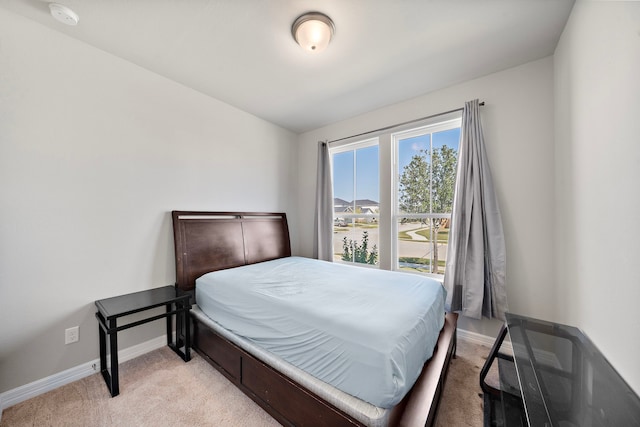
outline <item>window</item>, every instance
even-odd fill
[[[379,180],[379,152],[377,138],[364,141],[336,148],[331,150],[333,173],[334,211],[334,236],[333,240],[334,254],[334,261],[346,263],[357,263],[378,266],[378,256]]]
[[[457,119],[442,123],[393,135],[393,141],[396,152],[396,185],[395,216],[396,256],[398,269],[436,274],[444,274],[450,222],[453,205],[461,122]]]
[[[454,194],[461,121],[458,113],[420,127],[394,132],[381,133],[377,137],[331,147],[334,197],[334,261],[362,265],[375,265],[381,268],[444,275],[450,221]]]

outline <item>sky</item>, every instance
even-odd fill
[[[355,166],[354,162],[354,151],[350,151],[333,154],[334,197],[342,199],[349,202],[358,199],[367,199],[379,201],[379,174],[378,145],[359,149],[355,151]],[[405,166],[409,164],[413,156],[421,150],[429,148],[431,136],[434,149],[446,145],[457,149],[460,136],[460,128],[398,140],[398,152],[399,174],[401,174]],[[356,170],[355,177],[355,188],[354,185],[354,165]]]

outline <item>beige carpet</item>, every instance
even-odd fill
[[[271,417],[195,353],[191,362],[185,363],[169,349],[165,347],[124,363],[120,367],[120,395],[112,399],[100,374],[96,374],[6,409],[2,415],[0,426],[188,426],[280,426]],[[458,357],[452,361],[437,419],[437,426],[482,426],[482,400],[479,396],[479,372],[489,351],[486,347],[471,344],[458,340]]]

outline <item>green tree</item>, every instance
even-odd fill
[[[363,231],[362,243],[346,238],[346,235],[343,239],[343,249],[342,260],[375,265],[377,263],[378,255],[378,250],[376,245],[374,244],[370,252],[368,247],[369,241],[368,231]]]
[[[433,149],[431,153],[427,150],[422,150],[412,158],[410,163],[404,167],[400,180],[400,194],[399,201],[400,209],[406,213],[448,213],[452,212],[457,164],[457,150],[445,145],[441,147]],[[431,218],[429,222],[433,247],[433,262],[431,262],[431,272],[438,273],[438,233],[449,221],[444,218]]]
[[[427,152],[422,149],[419,153],[413,156],[409,164],[405,166],[400,179],[400,209],[406,213],[416,213],[429,212],[430,195],[429,190],[429,164],[427,160]]]

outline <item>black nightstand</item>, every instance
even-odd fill
[[[190,328],[188,315],[191,307],[188,294],[177,295],[175,288],[172,285],[153,289],[95,301],[97,309],[96,315],[99,325],[100,351],[100,369],[112,397],[119,395],[118,365],[117,332],[162,318],[166,318],[167,344],[173,350],[186,362],[190,360]],[[117,326],[117,319],[131,314],[163,306],[167,306],[165,313],[142,319],[125,325]],[[110,361],[110,374],[107,366],[107,349],[106,340],[109,335]],[[174,343],[172,336],[173,323],[171,318],[176,314],[176,339]]]

